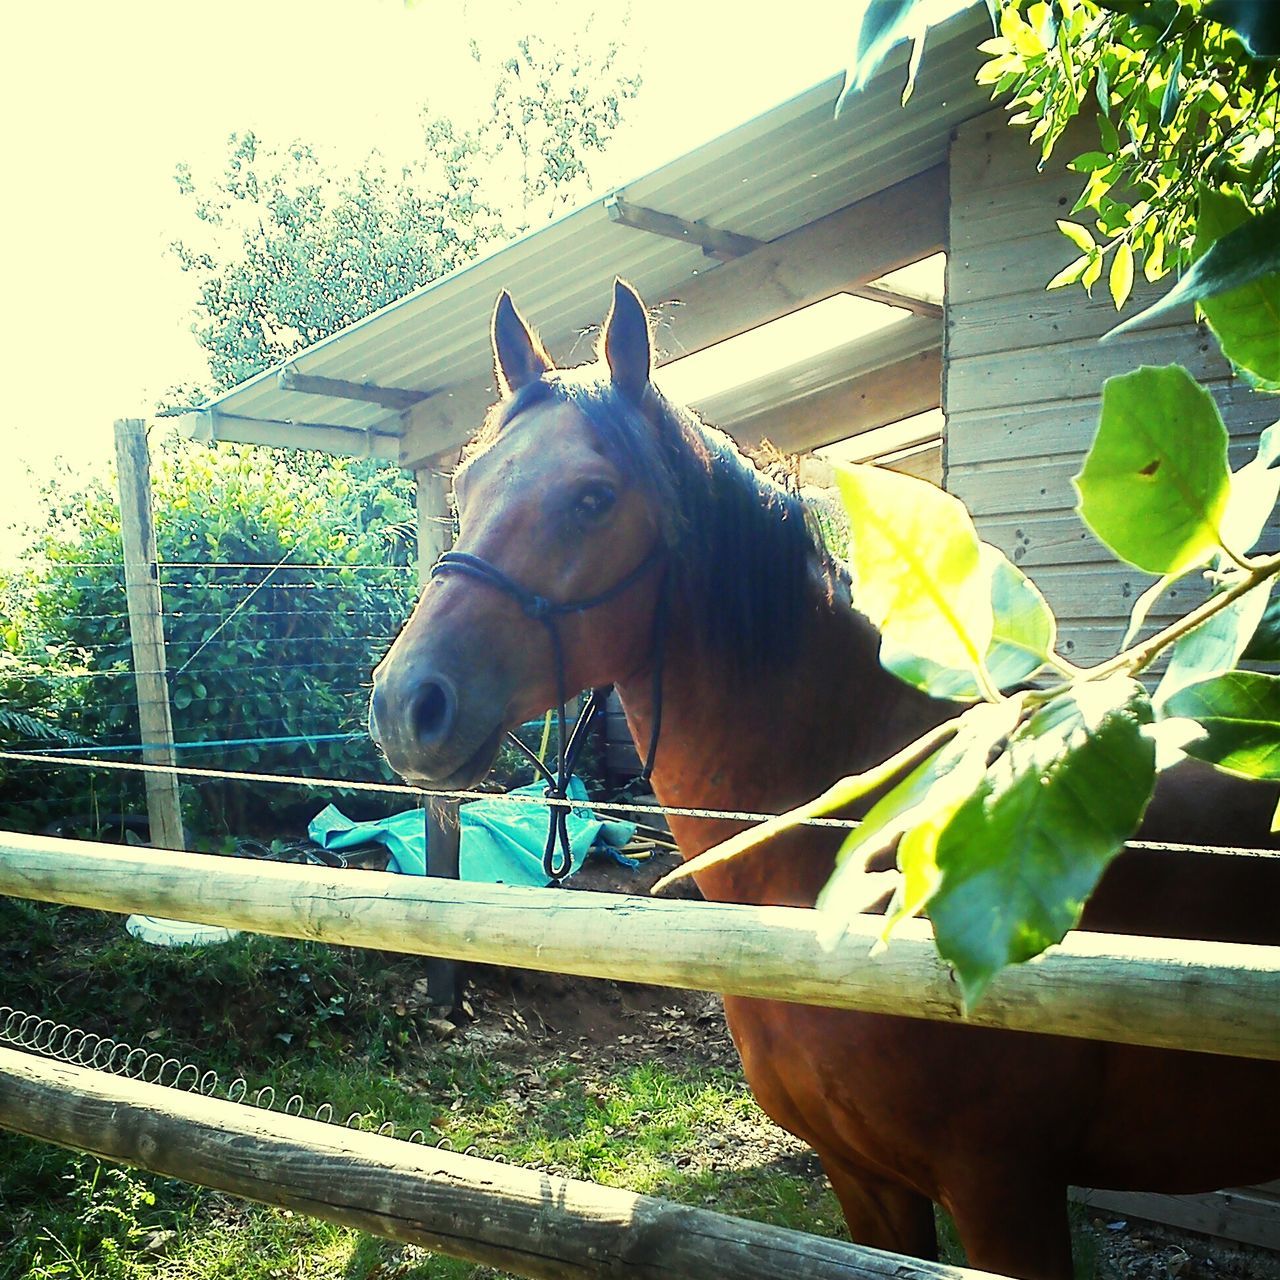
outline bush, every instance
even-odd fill
[[[371,780],[391,778],[363,729],[370,672],[411,606],[416,587],[412,481],[398,469],[369,460],[332,460],[246,446],[203,447],[171,437],[161,445],[152,483],[175,738],[180,743],[224,744],[231,740],[357,734],[349,740],[208,745],[180,750],[181,762],[213,768]],[[0,697],[8,713],[0,728],[6,746],[39,749],[52,745],[39,730],[78,736],[124,760],[138,760],[139,731],[121,558],[119,506],[106,483],[94,482],[67,496],[51,499],[46,525],[31,538],[37,570],[0,584],[7,610],[0,638]],[[144,810],[142,783],[137,775],[14,765],[0,776],[0,814],[5,822],[31,827],[60,816]],[[190,822],[206,832],[240,833],[314,810],[330,797],[274,785],[202,784],[190,790]]]

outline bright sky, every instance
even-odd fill
[[[15,543],[3,526],[35,516],[35,481],[50,474],[59,454],[76,466],[101,469],[110,455],[113,418],[148,414],[167,386],[200,376],[204,360],[189,331],[193,293],[166,247],[193,227],[191,203],[180,199],[171,175],[180,160],[205,177],[221,170],[228,134],[252,128],[269,145],[303,138],[337,161],[355,162],[375,146],[394,162],[415,146],[418,109],[429,100],[463,124],[478,113],[487,83],[467,54],[467,40],[536,29],[549,38],[616,37],[633,46],[645,81],[641,96],[628,106],[629,125],[594,171],[600,189],[639,175],[844,67],[854,25],[848,0],[795,0],[787,5],[704,0],[677,6],[638,4],[627,28],[618,27],[619,0],[553,5],[508,0],[324,0],[219,0],[202,4],[157,0],[62,0],[6,7],[4,37],[9,53],[0,86],[6,141],[7,197],[0,211],[6,289],[0,328],[6,387],[0,427],[0,561],[11,558]]]

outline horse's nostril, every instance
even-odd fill
[[[447,737],[452,728],[456,712],[456,695],[450,682],[438,676],[423,683],[415,696],[411,711],[411,725],[416,740],[423,745],[434,745]]]

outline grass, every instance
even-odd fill
[[[546,1043],[503,1056],[437,1040],[430,1030],[419,959],[255,936],[215,948],[155,949],[130,939],[117,916],[0,898],[0,1004],[37,1012],[217,1071],[221,1080],[273,1086],[279,1106],[293,1093],[372,1130],[391,1120],[402,1135],[421,1128],[429,1140],[562,1173],[821,1235],[845,1237],[843,1219],[828,1187],[808,1163],[769,1154],[771,1129],[739,1074],[683,1052],[671,1066],[654,1056],[617,1064]],[[337,1226],[114,1165],[0,1132],[0,1280],[476,1280],[501,1274]],[[1076,1220],[1077,1275],[1095,1275],[1098,1250],[1079,1213]],[[963,1263],[953,1225],[938,1215],[943,1260]]]
[[[609,1072],[551,1049],[508,1059],[437,1041],[428,1028],[420,961],[263,937],[244,937],[217,949],[156,950],[129,939],[116,916],[0,899],[0,1001],[218,1070],[221,1079],[273,1085],[279,1102],[296,1091],[313,1107],[327,1101],[340,1120],[354,1113],[368,1129],[391,1119],[402,1134],[420,1128],[433,1140],[557,1172],[829,1235],[843,1229],[833,1197],[821,1182],[792,1162],[733,1157],[735,1142],[768,1126],[737,1073],[698,1062],[634,1061]],[[259,1206],[0,1133],[0,1280],[305,1280],[318,1276],[353,1280],[458,1280],[497,1273],[282,1211]],[[707,1134],[727,1135],[711,1149]]]

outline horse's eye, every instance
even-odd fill
[[[575,514],[586,523],[596,523],[602,520],[613,507],[616,501],[616,494],[610,486],[603,484],[592,484],[584,488],[578,495],[575,501]]]

